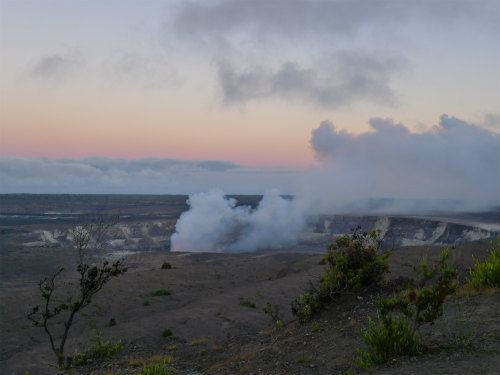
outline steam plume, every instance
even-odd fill
[[[490,209],[499,202],[500,180],[500,135],[452,117],[442,114],[439,125],[423,133],[412,133],[404,124],[397,124],[389,119],[370,119],[372,131],[356,134],[343,130],[337,130],[331,122],[325,121],[313,131],[310,142],[320,164],[319,168],[307,174],[303,179],[302,187],[292,200],[282,198],[276,189],[266,194],[256,209],[237,206],[235,199],[227,199],[220,189],[190,196],[189,201],[191,208],[181,216],[176,225],[176,232],[171,238],[173,251],[214,252],[230,252],[251,251],[264,248],[278,248],[296,244],[300,233],[304,229],[306,215],[319,213],[330,214],[342,213],[353,214],[419,214],[432,212],[471,211]]]
[[[276,189],[266,193],[256,209],[252,210],[249,206],[236,206],[236,199],[226,198],[221,190],[211,190],[205,193],[191,195],[188,202],[191,206],[190,210],[182,214],[176,225],[176,233],[171,237],[172,251],[208,252],[232,252],[251,251],[263,248],[278,248],[294,244],[303,228],[304,222],[304,216],[296,202],[282,198]]]
[[[337,130],[331,122],[323,121],[318,128],[312,131],[311,144],[317,158],[321,163],[321,168],[311,175],[304,187],[304,195],[319,197],[324,208],[325,202],[346,202],[351,203],[372,198],[395,198],[405,200],[419,200],[427,202],[427,210],[434,204],[434,209],[439,210],[436,201],[460,201],[458,209],[478,209],[482,205],[494,203],[498,204],[500,187],[500,136],[482,128],[453,117],[442,115],[439,124],[422,133],[412,133],[404,124],[396,124],[392,120],[375,118],[370,120],[371,131],[359,134],[355,134],[342,130]]]

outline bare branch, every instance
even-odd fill
[[[68,299],[68,304],[62,303],[54,307],[53,297],[56,286],[55,280],[62,272],[63,268],[52,275],[39,281],[39,289],[44,303],[34,307],[27,314],[28,319],[38,326],[43,326],[45,332],[49,338],[52,350],[58,358],[58,364],[61,369],[69,368],[71,364],[71,358],[64,358],[64,348],[76,313],[91,303],[92,297],[101,290],[111,278],[124,274],[127,270],[122,259],[115,261],[112,265],[106,260],[99,264],[89,264],[90,256],[89,252],[100,248],[103,244],[107,233],[118,221],[118,217],[114,216],[108,219],[101,216],[92,221],[73,226],[70,230],[73,240],[73,244],[77,251],[78,259],[76,270],[79,275],[79,285],[76,296]],[[49,326],[49,320],[67,310],[68,315],[64,323],[64,331],[58,347],[56,347],[54,335]]]

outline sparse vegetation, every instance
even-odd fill
[[[468,285],[473,288],[478,289],[493,287],[500,287],[500,238],[498,238],[496,243],[491,242],[491,248],[487,250],[489,257],[482,262],[481,262],[475,258],[475,264],[474,268],[470,270],[471,279],[468,279]]]
[[[369,233],[357,233],[361,228],[357,226],[352,235],[337,236],[329,247],[325,256],[326,264],[326,269],[319,286],[322,293],[331,299],[343,291],[357,289],[362,286],[377,285],[382,281],[383,273],[388,271],[388,264],[387,259],[391,253],[389,252],[379,256],[379,247],[381,243],[380,230],[373,230]]]
[[[168,358],[163,360],[159,363],[156,363],[148,365],[144,365],[144,366],[141,372],[141,375],[170,375],[175,373],[178,371],[171,365],[172,363],[172,358]]]
[[[72,366],[78,365],[78,355],[87,356],[89,329],[102,329],[104,340],[116,345],[120,337],[127,349],[109,359],[93,359],[80,368],[58,372],[71,373],[119,374],[170,373],[172,367],[182,366],[182,372],[193,372],[239,374],[263,373],[284,374],[303,372],[312,373],[360,373],[355,361],[357,353],[359,365],[371,370],[377,360],[361,356],[370,350],[362,335],[372,330],[372,346],[387,347],[379,351],[386,354],[396,347],[411,355],[389,354],[387,364],[377,367],[376,372],[384,371],[414,374],[446,371],[464,375],[478,368],[485,373],[494,373],[500,334],[500,324],[496,311],[499,288],[474,289],[467,284],[462,285],[452,297],[445,300],[444,315],[431,326],[429,321],[413,332],[415,315],[407,320],[399,306],[391,313],[391,325],[384,326],[377,311],[380,307],[373,298],[378,292],[389,303],[407,298],[411,289],[421,290],[417,277],[411,274],[412,264],[418,264],[421,277],[421,263],[415,260],[425,254],[439,258],[439,247],[423,245],[392,250],[390,279],[381,283],[382,287],[360,286],[352,290],[350,286],[324,301],[316,298],[322,296],[319,280],[329,266],[323,255],[279,252],[249,254],[182,254],[159,252],[148,252],[130,256],[133,273],[108,284],[87,309],[79,312],[66,344],[65,355],[74,355]],[[28,327],[28,320],[18,323],[11,318],[32,296],[27,289],[16,301],[15,291],[22,288],[13,280],[14,289],[0,296],[5,303],[2,327],[12,344],[8,343],[4,372],[11,373],[27,370],[31,373],[42,373],[44,363],[19,363],[23,356],[45,358],[54,362],[43,327]],[[66,271],[55,281],[60,284],[74,267],[67,267],[68,257],[66,248],[23,249],[26,256],[46,262],[38,268],[26,268],[43,276],[50,274],[46,266],[65,264]],[[487,257],[488,243],[462,244],[450,255],[462,272],[471,279],[466,267],[474,267],[471,252],[483,263]],[[309,306],[319,301],[318,315],[312,314],[309,324],[299,324],[286,309],[286,299],[290,302],[305,292],[305,300],[310,299]],[[285,322],[259,312],[268,300],[279,305]],[[59,344],[64,311],[49,323],[60,326],[54,337]],[[174,294],[169,297],[151,297],[154,291],[168,288]],[[332,222],[322,233],[311,240],[322,241],[337,222]],[[62,299],[53,299],[65,310],[71,306],[62,293]],[[159,270],[166,259],[179,270]],[[168,327],[175,333],[174,337],[163,337],[163,330]],[[439,282],[440,274],[436,274],[427,283],[431,285]],[[170,355],[173,362],[166,366],[160,366]],[[33,276],[20,276],[18,280],[33,280]],[[425,233],[433,227],[429,224],[421,228]],[[390,231],[389,245],[396,232]],[[204,335],[207,339],[189,342]],[[429,259],[427,268],[431,270],[433,262]],[[316,279],[309,290],[307,282]],[[23,349],[16,353],[14,344]],[[59,259],[48,264],[47,259]],[[74,353],[74,348],[85,353]],[[10,286],[7,282],[2,292]],[[323,257],[323,265],[317,265]],[[112,328],[112,320],[118,323]]]
[[[242,306],[246,307],[255,308],[256,308],[256,304],[252,302],[245,300],[241,300],[239,304]]]
[[[166,262],[164,262],[161,267],[161,269],[172,269],[172,267],[170,263]]]
[[[421,277],[419,289],[409,288],[403,296],[381,297],[377,298],[379,323],[375,324],[370,317],[368,331],[361,332],[363,339],[369,351],[358,350],[357,365],[363,369],[367,369],[376,364],[386,363],[389,359],[403,355],[418,355],[423,352],[425,345],[418,336],[418,331],[421,325],[427,323],[434,325],[435,320],[443,315],[443,304],[446,297],[454,293],[457,285],[453,281],[458,272],[450,267],[447,262],[450,253],[448,249],[444,249],[439,260],[430,268],[424,258],[419,267],[413,267]],[[427,286],[431,280],[435,280],[431,285]]]
[[[296,359],[296,363],[310,363],[312,359],[312,357],[310,356],[302,356]]]
[[[85,223],[73,226],[70,232],[78,255],[78,262],[76,269],[78,276],[78,283],[76,295],[68,297],[65,303],[57,293],[61,288],[55,281],[65,269],[61,268],[55,273],[39,281],[39,289],[43,303],[32,308],[26,317],[37,326],[42,326],[49,339],[51,348],[58,361],[58,367],[62,369],[71,367],[72,357],[66,358],[64,354],[65,345],[76,314],[91,303],[93,296],[97,293],[114,277],[124,274],[127,270],[122,259],[118,260],[111,264],[105,259],[101,264],[91,263],[95,252],[102,247],[105,235],[118,221],[117,217],[106,219],[102,217]],[[62,314],[66,314],[62,328],[62,332],[58,346],[56,340],[60,334],[56,332],[61,330],[48,324],[54,319]]]
[[[314,324],[312,328],[312,332],[318,332],[320,330],[320,326],[317,322],[315,323]]]
[[[154,297],[161,296],[170,296],[172,294],[171,291],[170,291],[166,289],[159,289],[152,293],[152,296],[156,296]]]
[[[168,328],[164,330],[162,334],[163,337],[169,337],[173,335],[173,333],[171,329],[169,328]]]
[[[379,248],[382,242],[380,230],[373,230],[369,233],[360,233],[359,225],[351,235],[336,236],[332,244],[328,246],[327,252],[324,258],[325,262],[325,272],[321,279],[318,287],[311,284],[310,288],[299,296],[292,304],[292,313],[297,316],[300,322],[304,323],[309,321],[313,315],[321,311],[324,305],[348,290],[354,290],[362,287],[379,285],[383,278],[383,273],[388,271],[388,259],[390,252],[380,255]]]
[[[121,339],[115,344],[113,344],[108,341],[105,342],[102,337],[102,332],[97,331],[95,336],[89,340],[93,343],[91,347],[84,353],[75,352],[73,358],[73,362],[75,366],[80,366],[87,363],[90,359],[101,359],[105,358],[108,359],[119,351],[123,349],[123,343]]]
[[[271,302],[267,301],[265,306],[263,308],[262,306],[262,311],[271,318],[272,322],[275,323],[281,321],[279,309],[280,311],[280,309],[278,305],[272,305]]]

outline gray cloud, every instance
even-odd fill
[[[229,161],[209,160],[196,161],[173,159],[146,158],[134,160],[116,159],[104,157],[92,157],[79,159],[22,158],[18,157],[0,157],[0,193],[26,192],[31,193],[142,193],[146,194],[193,193],[215,187],[224,188],[231,192],[252,193],[260,193],[266,186],[288,188],[297,175],[294,171],[276,171],[245,168]]]
[[[374,26],[377,30],[384,28],[386,32],[391,32],[394,25],[403,24],[411,17],[419,17],[425,21],[439,24],[456,20],[468,21],[478,17],[497,25],[498,21],[494,13],[499,4],[492,1],[473,2],[469,0],[440,1],[430,0],[412,1],[390,0],[240,0],[217,0],[215,1],[183,1],[177,12],[173,25],[179,35],[200,40],[225,39],[229,44],[232,37],[239,38],[241,30],[255,38],[262,36],[267,38],[271,35],[283,36],[288,39],[331,36],[337,38],[344,36],[352,36],[368,28],[371,32]]]
[[[304,36],[323,34],[352,34],[363,24],[379,17],[384,10],[387,1],[381,1],[373,0],[368,2],[363,0],[337,1],[281,0],[241,0],[237,1],[223,0],[198,2],[185,1],[179,9],[174,25],[177,32],[182,35],[204,39],[208,37],[226,38],[236,30],[244,30],[253,34],[266,34],[270,33],[282,35],[287,37]],[[400,11],[405,8],[395,5]]]
[[[130,84],[147,89],[160,89],[177,85],[179,79],[176,71],[173,66],[165,57],[152,52],[150,56],[143,53],[131,52],[120,52],[115,54],[106,64],[105,70],[107,78],[111,79],[114,84]]]
[[[490,113],[486,114],[483,123],[480,125],[496,133],[500,133],[500,112],[498,113]]]
[[[54,83],[58,83],[76,73],[84,65],[82,57],[78,54],[56,54],[52,55],[48,55],[40,58],[31,69],[29,75],[32,78]]]
[[[225,104],[243,104],[248,101],[275,98],[286,100],[306,100],[314,105],[336,107],[364,100],[384,105],[396,103],[390,81],[406,64],[406,58],[400,51],[413,49],[400,47],[418,45],[423,40],[413,40],[416,28],[451,34],[454,27],[478,29],[478,24],[485,28],[498,30],[498,3],[493,1],[472,2],[467,0],[445,1],[426,0],[416,1],[382,0],[207,0],[205,1],[181,1],[168,27],[169,37],[175,36],[181,40],[183,47],[194,49],[203,57],[207,56],[216,63],[217,82]],[[319,59],[329,60],[326,64],[314,63]]]
[[[359,134],[353,134],[346,131],[339,130],[329,121],[322,122],[319,127],[312,132],[311,145],[322,165],[315,178],[322,181],[321,189],[325,189],[342,201],[379,197],[434,200],[439,199],[461,200],[471,202],[498,202],[500,187],[500,136],[482,128],[453,117],[442,115],[439,124],[422,133],[413,133],[402,124],[396,124],[392,120],[375,118],[370,120],[372,131]]]
[[[343,51],[333,55],[311,68],[303,68],[297,64],[291,62],[285,63],[276,69],[262,66],[254,66],[244,70],[237,71],[233,65],[226,61],[218,63],[218,76],[224,102],[230,104],[242,104],[248,101],[270,98],[279,98],[304,101],[327,107],[337,107],[347,103],[362,101],[369,101],[381,104],[395,104],[397,101],[389,83],[392,75],[406,66],[406,62],[403,58],[389,57],[378,57],[366,54],[349,51]]]

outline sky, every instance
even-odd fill
[[[342,200],[355,196],[499,201],[500,179],[500,2],[496,0],[205,0],[201,1],[179,0],[0,0],[0,193],[198,193],[216,187],[228,193],[261,193],[276,188],[283,193],[323,197],[332,194]]]

